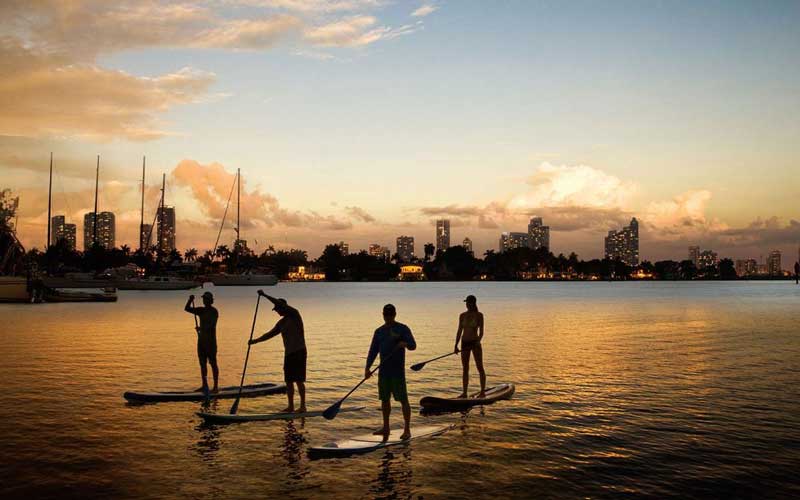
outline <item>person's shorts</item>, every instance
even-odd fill
[[[462,341],[461,347],[461,351],[464,352],[470,352],[481,347],[480,340],[474,340],[470,341]]]
[[[384,402],[390,400],[390,397],[393,397],[395,401],[402,402],[408,402],[407,388],[405,378],[395,377],[379,377],[378,383],[379,395],[380,400]]]
[[[306,374],[307,350],[302,350],[285,355],[283,368],[284,370],[284,380],[286,383],[297,382],[306,382]]]
[[[209,361],[216,359],[217,351],[217,347],[216,342],[206,341],[198,341],[197,348],[197,352],[198,358],[200,363],[204,365]]]

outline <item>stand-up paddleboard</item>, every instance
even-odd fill
[[[130,391],[124,393],[123,397],[127,400],[133,402],[163,402],[186,401],[204,401],[210,399],[229,399],[236,398],[239,394],[240,386],[221,387],[216,393],[209,393],[207,394],[202,391],[148,391],[144,392]],[[265,383],[242,386],[241,397],[255,397],[286,392],[286,388],[285,384]]]
[[[385,440],[383,435],[366,434],[347,439],[332,442],[319,446],[311,447],[308,452],[313,456],[343,456],[361,453],[365,453],[390,446],[404,444],[412,440],[422,438],[431,437],[442,434],[453,426],[447,425],[425,425],[411,427],[411,437],[405,441],[400,439],[404,429],[393,429]]]
[[[423,411],[433,412],[438,411],[459,410],[468,408],[474,406],[490,404],[496,401],[504,399],[509,399],[514,393],[516,387],[512,384],[501,384],[490,388],[485,391],[485,397],[479,398],[475,397],[478,393],[469,398],[443,398],[428,396],[424,397],[419,401]]]
[[[285,420],[299,418],[319,417],[323,415],[323,410],[317,411],[308,411],[301,413],[291,412],[293,413],[277,413],[265,414],[243,413],[233,414],[217,413],[197,412],[196,414],[202,418],[206,423],[223,424],[256,421]],[[345,408],[341,408],[338,412],[350,412],[364,410],[364,406],[359,407]]]

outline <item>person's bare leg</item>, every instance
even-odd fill
[[[411,436],[410,428],[411,410],[410,405],[407,399],[401,402],[404,421],[404,431],[401,436],[401,440],[408,440]]]
[[[389,419],[391,411],[391,403],[390,399],[385,401],[382,401],[381,406],[383,421],[383,427],[377,430],[372,434],[376,435],[380,435],[384,436],[384,439],[388,439],[389,431]]]
[[[210,363],[212,368],[213,382],[213,387],[211,391],[213,393],[218,392],[218,388],[219,370],[217,360],[215,356],[210,359]]]
[[[457,397],[461,398],[465,398],[467,397],[469,381],[469,360],[470,350],[463,350],[463,348],[461,352],[462,370],[462,384],[463,392]]]
[[[473,350],[473,355],[475,359],[476,366],[478,370],[480,377],[480,383],[481,387],[480,392],[477,397],[481,398],[485,397],[486,381],[486,376],[483,364],[482,355],[482,347],[478,344]]]
[[[202,386],[197,389],[193,392],[208,392],[207,373],[207,369],[206,362],[204,359],[200,361],[201,374]]]
[[[306,401],[305,397],[306,393],[305,386],[304,382],[297,382],[297,386],[300,399],[300,406],[297,411],[299,413],[303,413],[307,411],[306,406]]]
[[[287,397],[288,405],[281,413],[290,413],[294,412],[294,406],[293,402],[294,392],[294,382],[286,382],[287,393]]]

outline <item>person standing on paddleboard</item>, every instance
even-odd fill
[[[481,398],[485,396],[486,377],[483,365],[481,341],[484,335],[484,318],[482,313],[477,310],[477,298],[473,295],[468,295],[465,300],[467,311],[461,313],[455,343],[454,352],[459,352],[459,341],[461,341],[461,356],[463,372],[462,379],[463,391],[459,398],[468,398],[469,370],[470,353],[474,357],[476,366],[479,372],[481,389],[477,397]]]
[[[411,411],[407,393],[405,374],[405,350],[416,350],[416,342],[409,327],[404,324],[395,321],[396,315],[396,309],[394,305],[388,304],[383,307],[384,324],[375,330],[371,343],[365,367],[365,379],[371,376],[371,367],[378,354],[380,354],[378,385],[384,426],[373,434],[388,437],[390,432],[389,425],[389,418],[391,410],[390,397],[401,403],[404,420],[404,431],[400,439],[410,439],[410,423]]]
[[[208,392],[207,371],[207,364],[211,364],[214,383],[211,392],[216,393],[218,390],[219,371],[217,361],[217,352],[216,329],[219,314],[217,309],[213,307],[214,298],[211,292],[206,291],[202,295],[204,307],[194,307],[194,295],[191,294],[185,306],[185,311],[198,317],[200,325],[196,327],[197,335],[197,353],[201,369],[202,385],[197,391]]]
[[[298,310],[288,305],[285,299],[272,297],[259,290],[259,294],[271,301],[274,305],[273,310],[282,317],[272,329],[258,338],[249,341],[250,345],[262,342],[281,334],[285,351],[283,370],[287,390],[288,406],[282,413],[294,412],[294,385],[296,385],[300,398],[300,406],[296,412],[301,413],[306,412],[306,393],[305,388],[306,374],[307,352],[304,336],[304,327],[302,318]]]

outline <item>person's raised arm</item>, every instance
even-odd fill
[[[258,294],[264,297],[274,304],[272,305],[276,305],[278,304],[277,299],[267,294],[262,290],[258,290]]]
[[[190,295],[184,308],[185,312],[187,312],[192,314],[196,314],[195,308],[193,307],[194,301],[194,295]]]
[[[460,315],[459,319],[459,323],[457,331],[457,333],[455,341],[454,352],[458,352],[459,351],[458,346],[463,332],[463,328],[462,319]]]
[[[259,343],[270,339],[276,336],[281,333],[281,322],[279,321],[272,329],[261,336],[257,338],[250,340],[249,343],[251,345]]]
[[[377,332],[375,332],[372,339],[367,358],[365,368],[365,379],[371,377],[370,369],[379,352],[380,343],[379,345]]]

